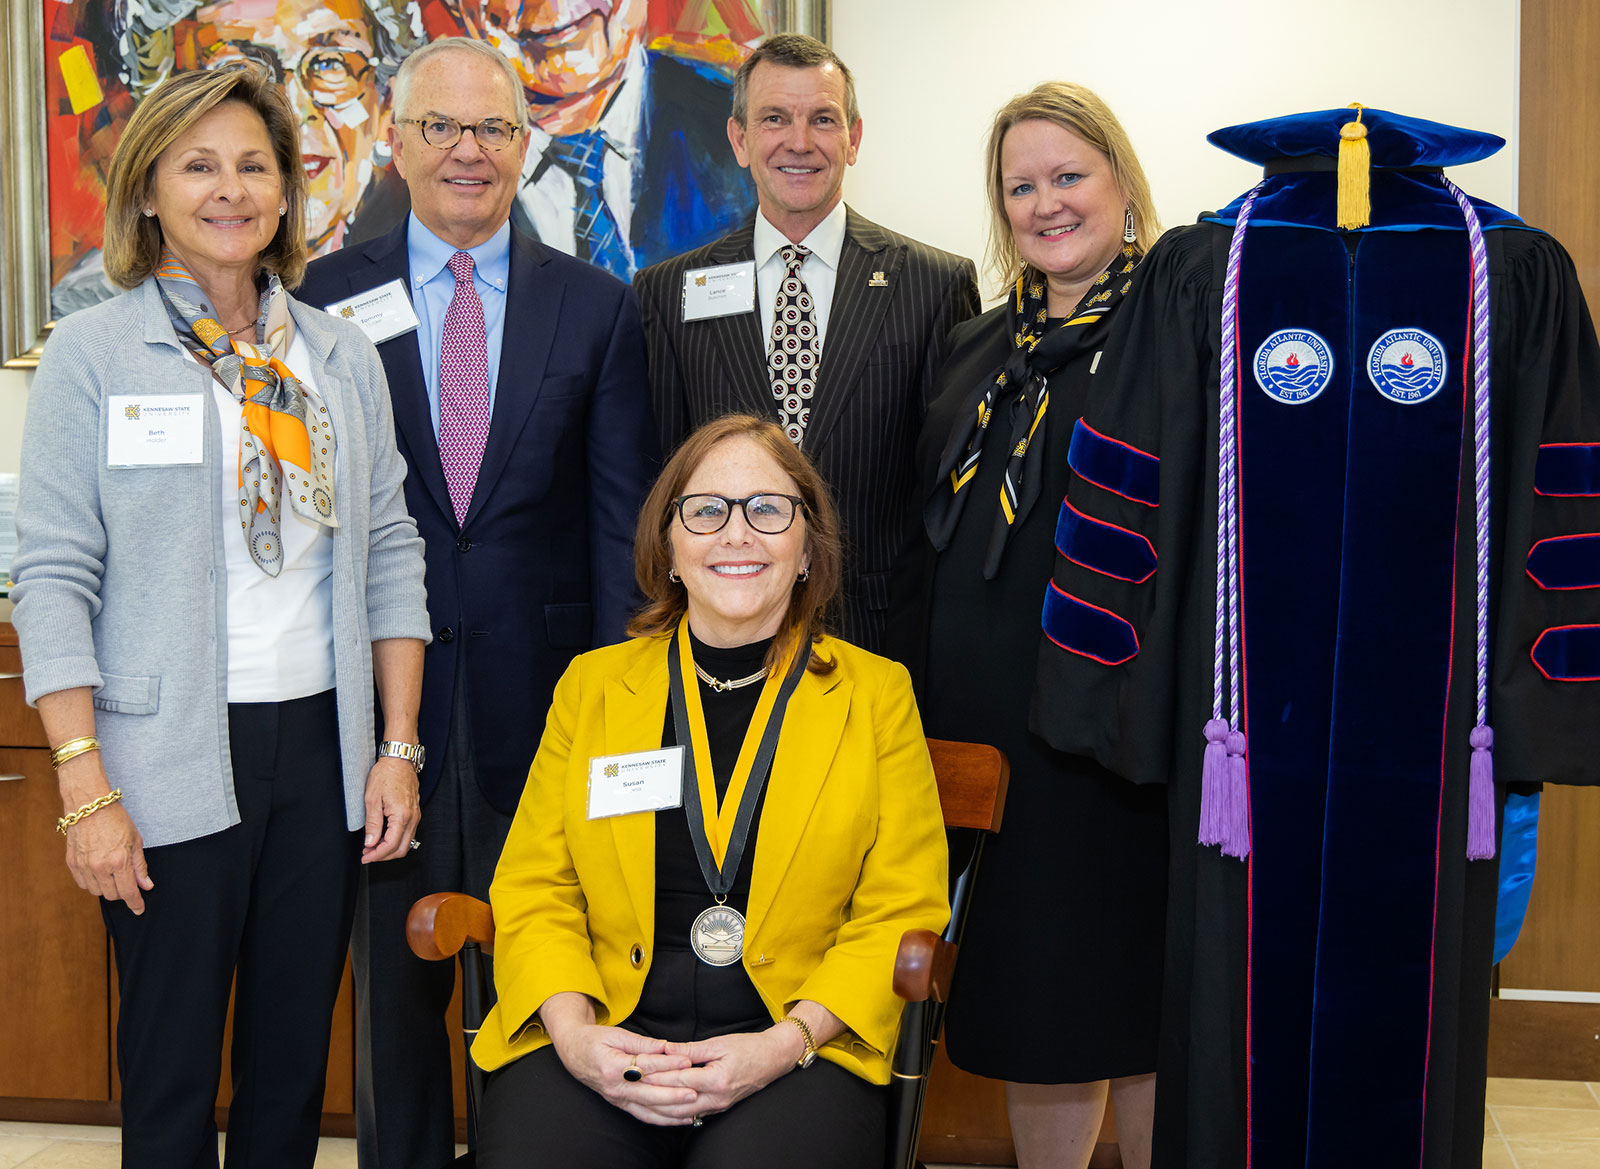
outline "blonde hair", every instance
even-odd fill
[[[801,500],[809,564],[806,579],[794,584],[787,609],[768,656],[768,666],[776,664],[795,633],[813,642],[828,632],[826,616],[840,585],[843,558],[839,519],[828,488],[817,470],[772,421],[749,415],[728,414],[704,424],[681,443],[662,470],[642,506],[634,539],[635,575],[647,603],[628,624],[627,633],[638,638],[672,632],[687,610],[687,593],[682,582],[672,579],[671,528],[679,519],[674,503],[693,474],[718,443],[735,438],[749,440],[770,456],[795,483]],[[826,673],[833,664],[813,654],[809,669]]]
[[[153,169],[164,152],[202,118],[225,101],[239,102],[254,111],[264,122],[279,171],[282,196],[286,210],[272,239],[259,255],[260,267],[278,275],[286,287],[296,288],[303,278],[308,258],[305,221],[306,181],[299,149],[299,122],[282,90],[263,72],[249,67],[181,72],[160,83],[136,106],[114,154],[109,172],[103,252],[104,268],[109,279],[125,289],[139,285],[155,271],[163,248],[159,221],[142,213],[153,194]]]
[[[1085,86],[1066,82],[1046,82],[1008,101],[994,116],[985,153],[989,212],[988,268],[1005,289],[1020,277],[1025,269],[1006,215],[1002,159],[1003,142],[1011,128],[1022,121],[1045,120],[1065,129],[1104,154],[1110,163],[1113,180],[1133,214],[1136,239],[1134,246],[1137,253],[1147,252],[1161,231],[1147,179],[1125,129],[1103,100]]]

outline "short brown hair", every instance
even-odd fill
[[[1103,100],[1085,86],[1065,82],[1046,82],[1008,101],[994,116],[986,151],[986,182],[990,216],[988,258],[991,273],[1007,288],[1021,276],[1024,266],[1006,215],[1002,155],[1004,139],[1013,126],[1027,120],[1046,120],[1077,136],[1108,157],[1115,185],[1133,212],[1137,254],[1147,252],[1161,232],[1147,178],[1123,126]]]
[[[262,268],[277,274],[289,289],[300,285],[308,259],[305,222],[306,179],[299,150],[299,122],[282,90],[264,72],[246,67],[182,72],[160,83],[136,106],[113,156],[108,182],[103,257],[107,278],[125,289],[139,285],[156,270],[163,246],[159,222],[142,214],[153,192],[153,170],[160,156],[203,117],[225,101],[236,101],[255,111],[265,124],[278,167],[286,210],[274,236],[258,257]]]
[[[772,458],[796,484],[801,499],[809,567],[806,580],[794,583],[789,605],[769,653],[768,665],[775,665],[795,633],[814,643],[828,631],[826,615],[840,585],[842,549],[838,516],[828,488],[817,470],[772,421],[749,415],[728,414],[705,424],[683,441],[666,464],[644,502],[636,528],[634,552],[636,578],[647,602],[628,625],[628,633],[638,638],[672,632],[687,610],[687,594],[682,582],[672,580],[671,526],[678,521],[673,503],[713,447],[728,439],[741,438],[753,442]],[[809,668],[824,673],[833,666],[813,654]]]
[[[748,125],[748,95],[749,79],[757,65],[764,61],[788,68],[813,68],[831,64],[838,69],[844,81],[847,125],[853,126],[860,118],[853,75],[837,54],[823,42],[805,34],[783,33],[767,37],[743,62],[734,79],[732,90],[732,119],[743,127]]]

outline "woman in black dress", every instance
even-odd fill
[[[1009,102],[995,118],[987,149],[992,262],[1008,288],[1005,303],[956,329],[919,445],[931,570],[921,574],[920,630],[923,715],[930,736],[994,743],[1007,753],[1013,770],[1004,828],[985,854],[946,1023],[948,1053],[964,1070],[1007,1081],[1008,1111],[1021,1167],[1087,1166],[1108,1095],[1114,1100],[1124,1165],[1148,1166],[1160,1003],[1166,872],[1165,792],[1127,783],[1089,760],[1056,752],[1028,730],[1043,596],[1051,577],[1056,528],[1069,478],[1068,448],[1110,326],[1157,227],[1146,180],[1123,128],[1100,99],[1080,86],[1050,82]]]

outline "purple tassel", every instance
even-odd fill
[[[1488,725],[1480,723],[1470,733],[1471,754],[1468,819],[1467,859],[1479,860],[1493,858],[1496,852],[1495,819],[1492,749],[1493,731]]]
[[[1228,734],[1226,744],[1227,753],[1224,792],[1224,838],[1220,846],[1224,855],[1242,859],[1249,854],[1251,846],[1249,794],[1246,758],[1246,735],[1236,729]]]
[[[1247,856],[1250,850],[1248,781],[1245,761],[1246,737],[1242,732],[1231,730],[1226,720],[1212,719],[1203,728],[1207,742],[1203,761],[1201,807],[1198,841],[1203,845],[1219,845],[1224,855],[1240,858]]]
[[[1204,733],[1207,743],[1204,752],[1201,781],[1202,787],[1198,842],[1203,845],[1221,845],[1224,840],[1225,811],[1224,806],[1227,765],[1225,745],[1230,726],[1224,719],[1212,719],[1205,724]]]

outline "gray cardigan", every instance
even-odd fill
[[[238,822],[227,720],[227,631],[224,538],[239,539],[236,525],[225,534],[218,510],[220,418],[210,391],[210,372],[187,356],[172,327],[153,278],[128,293],[61,319],[45,347],[31,388],[22,447],[13,597],[28,701],[59,690],[91,686],[105,769],[148,847],[210,835]],[[312,376],[330,411],[338,447],[335,490],[340,525],[333,533],[333,636],[338,718],[347,824],[353,830],[364,822],[363,788],[376,751],[371,641],[430,637],[424,590],[423,545],[403,498],[404,464],[396,449],[389,393],[376,349],[356,326],[292,300],[292,318],[317,362]],[[107,395],[155,395],[198,392],[205,402],[204,462],[198,466],[107,467]]]

